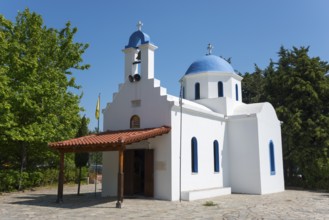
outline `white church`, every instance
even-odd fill
[[[223,59],[211,54],[211,45],[208,45],[208,54],[192,63],[180,79],[181,97],[169,95],[166,89],[160,86],[160,81],[154,78],[155,72],[154,60],[157,47],[150,41],[150,37],[142,31],[140,23],[136,32],[132,33],[127,44],[123,50],[125,62],[123,77],[123,83],[119,85],[118,92],[113,94],[113,99],[102,112],[104,117],[103,130],[120,131],[146,131],[160,129],[167,129],[162,134],[149,136],[129,142],[125,147],[123,164],[124,182],[124,193],[125,197],[137,195],[152,197],[156,199],[175,201],[180,199],[189,201],[234,193],[257,194],[266,194],[284,191],[282,150],[280,122],[273,107],[270,103],[264,103],[246,104],[242,102],[241,82],[243,78],[235,73],[233,67]],[[103,155],[103,171],[102,196],[117,196],[120,182],[118,172],[120,164],[119,151],[105,151]]]

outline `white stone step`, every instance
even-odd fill
[[[181,195],[182,195],[182,200],[189,201],[197,200],[199,199],[203,199],[227,195],[231,194],[231,188],[229,187],[226,187],[222,188],[211,188],[198,190],[188,191],[183,191]]]

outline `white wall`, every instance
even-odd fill
[[[232,100],[236,100],[235,83],[238,87],[239,103],[242,99],[241,82],[242,78],[234,73],[227,73],[205,72],[200,73],[185,75],[183,79],[183,85],[185,89],[185,98],[189,100],[195,100],[195,83],[200,82],[200,99],[211,98],[218,98],[218,83],[219,81],[223,82],[223,93],[224,97],[231,98]]]
[[[245,105],[244,103],[236,101],[230,98],[224,97],[220,97],[222,98],[217,98],[205,99],[195,100],[195,102],[205,106],[212,110],[212,111],[225,115],[229,115],[227,116],[233,115],[234,109],[237,106],[241,105]]]
[[[117,187],[118,167],[118,152],[116,151],[112,151],[110,152],[103,152],[102,158],[103,162],[102,183],[102,196],[117,196]]]
[[[232,192],[239,193],[257,194],[261,194],[260,173],[259,155],[258,144],[258,133],[257,120],[255,116],[242,116],[239,118],[230,119],[228,123],[230,159],[230,181]]]
[[[171,152],[170,143],[171,137],[171,133],[163,135],[152,139],[149,139],[151,144],[151,148],[154,149],[154,198],[164,200],[172,200],[171,188],[172,186],[170,183],[172,178],[171,173],[172,168],[171,165]]]
[[[130,118],[135,114],[139,116],[141,120],[141,128],[159,127],[165,125],[170,125],[170,112],[171,104],[166,99],[166,93],[164,89],[160,87],[154,87],[155,85],[154,79],[142,79],[138,82],[131,83],[127,81],[122,85],[119,92],[115,97],[112,103],[109,104],[109,108],[103,110],[104,117],[103,130],[115,130],[130,129]],[[134,100],[140,100],[140,106],[137,107],[133,107],[132,102]],[[160,92],[163,92],[162,96],[160,96]]]
[[[184,108],[182,122],[183,122],[182,133],[182,177],[181,188],[182,192],[185,191],[223,187],[223,171],[223,157],[228,157],[227,152],[223,152],[223,147],[225,131],[225,122],[223,122],[221,116],[216,117],[212,116],[208,118],[201,116],[196,112],[185,110]],[[180,136],[180,117],[179,108],[175,107],[172,112],[172,149],[173,157],[172,161],[173,171],[173,200],[179,199],[179,158]],[[192,173],[191,164],[192,166],[191,155],[191,138],[196,137],[198,144],[198,173]],[[214,167],[213,144],[214,140],[217,140],[219,144],[220,162],[220,173],[214,173]]]
[[[281,131],[280,122],[277,118],[275,111],[271,104],[265,103],[261,113],[258,116],[259,139],[260,153],[261,175],[262,194],[278,192],[284,191],[284,185],[283,162],[282,154]],[[271,140],[274,145],[275,171],[276,171],[274,175],[271,175],[270,166],[270,159],[269,146]]]

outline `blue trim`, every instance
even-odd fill
[[[150,37],[146,34],[143,32],[139,30],[135,32],[130,36],[128,45],[124,47],[127,48],[137,48],[138,43],[143,44],[150,43]]]
[[[218,97],[223,97],[224,96],[223,89],[223,83],[224,82],[220,81],[218,83]]]
[[[271,140],[269,146],[270,162],[270,170],[271,175],[275,175],[276,174],[275,165],[275,160],[274,149],[274,145],[272,141]]]
[[[196,82],[198,83],[195,83],[195,100],[199,100],[200,98],[200,83]]]
[[[234,69],[233,68],[228,62],[221,58],[217,56],[213,55],[207,55],[198,60],[197,60],[191,64],[185,74],[186,75],[190,74],[194,74],[202,72],[225,72],[234,73]]]
[[[216,139],[213,144],[214,152],[213,151],[214,155],[214,172],[220,172],[219,159],[219,147],[218,142]]]
[[[236,101],[240,100],[239,99],[239,95],[238,91],[239,93],[238,89],[238,85],[236,83],[235,87],[236,95]]]
[[[192,169],[192,173],[198,173],[198,151],[197,140],[194,136],[191,141],[191,153]]]

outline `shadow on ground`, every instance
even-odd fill
[[[39,194],[27,194],[24,196],[16,196],[21,201],[15,202],[11,202],[11,204],[26,205],[35,206],[52,207],[72,209],[76,209],[84,207],[88,207],[99,206],[99,208],[115,208],[116,202],[116,198],[112,197],[101,197],[101,193],[94,194],[96,193],[84,193],[79,196],[76,194],[64,194],[63,201],[62,203],[56,203],[57,195]]]

